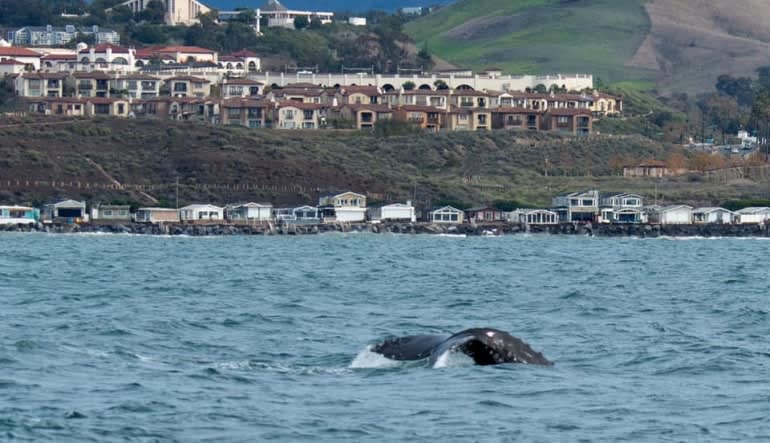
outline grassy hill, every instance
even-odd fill
[[[617,80],[626,78],[651,79],[654,74],[644,69],[628,69],[623,63],[632,58],[650,30],[651,24],[644,8],[645,0],[513,0],[462,0],[422,19],[408,24],[406,28],[419,47],[427,44],[429,50],[446,59],[459,65],[480,68],[495,66],[516,73],[591,72],[604,79]]]
[[[389,11],[395,11],[402,7],[430,6],[449,3],[452,0],[339,0],[282,0],[281,3],[291,9],[319,11],[346,12],[364,12],[375,9]],[[217,8],[221,10],[230,10],[240,7],[247,7],[251,8],[262,7],[266,2],[263,0],[207,0],[203,2],[211,7]]]
[[[700,92],[712,89],[719,74],[752,75],[757,67],[770,65],[770,23],[763,18],[770,15],[770,4],[765,0],[746,0],[739,2],[728,0],[536,0],[461,0],[428,16],[408,24],[407,31],[415,40],[418,47],[427,44],[429,50],[449,62],[478,69],[493,65],[515,73],[590,72],[607,82],[634,81],[637,87],[656,88],[661,92]]]
[[[143,205],[174,202],[178,178],[181,204],[196,202],[270,201],[276,204],[313,203],[321,193],[345,189],[367,192],[373,202],[415,200],[423,208],[443,202],[464,205],[488,204],[497,200],[515,200],[531,206],[549,205],[553,193],[592,187],[608,190],[626,190],[652,195],[655,189],[670,201],[714,204],[730,199],[768,195],[770,183],[744,180],[711,182],[697,177],[663,181],[626,179],[610,175],[612,159],[621,156],[628,159],[665,159],[669,149],[642,137],[599,136],[579,139],[540,133],[511,133],[499,131],[476,133],[446,133],[417,137],[413,135],[385,136],[357,132],[249,130],[193,124],[134,120],[60,120],[50,119],[0,123],[0,203],[44,202],[57,198],[83,198],[92,201],[128,201]],[[142,185],[143,192],[115,189],[115,181],[125,185]]]

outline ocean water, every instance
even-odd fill
[[[514,236],[489,238],[347,234],[289,237],[219,237],[199,238],[110,235],[1,234],[0,245],[0,441],[108,442],[399,441],[764,441],[770,440],[770,298],[769,241],[756,239],[617,239],[559,236]],[[368,351],[367,347],[389,336],[446,333],[482,325],[510,331],[555,362],[553,368],[523,365],[472,366],[465,357],[449,356],[433,367],[424,362],[395,363]]]

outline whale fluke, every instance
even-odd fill
[[[419,360],[429,358],[432,364],[445,352],[461,352],[471,357],[477,365],[488,365],[504,363],[519,363],[543,365],[554,365],[543,354],[532,349],[528,344],[504,331],[490,328],[474,328],[462,331],[448,337],[433,335],[415,335],[388,339],[372,347],[372,351],[394,360]]]

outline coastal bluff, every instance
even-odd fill
[[[700,224],[678,225],[638,224],[583,224],[565,223],[554,225],[533,225],[500,223],[445,225],[444,224],[419,223],[337,223],[302,225],[284,225],[262,224],[247,225],[229,224],[192,224],[182,223],[160,224],[135,223],[91,224],[56,224],[12,225],[0,226],[0,232],[38,232],[58,234],[81,233],[103,233],[145,235],[196,236],[251,235],[302,235],[338,232],[393,234],[461,235],[470,236],[489,236],[519,234],[588,235],[603,237],[640,237],[644,238],[669,237],[770,237],[770,230],[767,225],[747,224]]]

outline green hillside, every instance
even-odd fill
[[[588,72],[610,82],[632,79],[652,79],[656,73],[645,70],[625,67],[626,62],[631,59],[650,30],[650,20],[644,8],[645,0],[462,0],[407,25],[406,30],[420,48],[427,44],[429,52],[460,66],[478,69],[493,66],[515,73]]]
[[[496,201],[517,201],[528,206],[547,206],[555,193],[578,189],[624,190],[649,196],[655,194],[666,201],[715,206],[726,200],[765,197],[770,187],[767,174],[755,181],[744,178],[733,180],[688,176],[666,179],[629,179],[617,176],[616,164],[667,158],[677,150],[640,136],[599,136],[580,138],[534,132],[511,133],[503,131],[389,135],[385,132],[280,131],[210,126],[187,122],[118,119],[66,120],[47,118],[0,121],[0,203],[37,203],[66,198],[86,199],[92,202],[126,201],[139,205],[173,205],[178,189],[180,204],[207,202],[268,201],[281,205],[313,203],[321,193],[347,189],[368,193],[372,202],[413,200],[421,209],[442,203],[463,206],[486,204]],[[115,188],[114,183],[126,185],[128,189]]]

